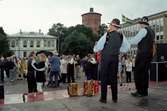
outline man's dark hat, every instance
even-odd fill
[[[116,18],[114,19],[109,23],[107,23],[118,28],[121,28],[120,24],[120,20]]]
[[[145,16],[141,18],[138,23],[141,24],[149,25],[148,21],[149,21],[148,17]]]

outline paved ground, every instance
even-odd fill
[[[119,92],[119,99],[118,103],[113,103],[111,100],[111,96],[108,97],[108,103],[106,104],[102,104],[98,102],[99,97],[98,96],[94,97],[76,97],[63,99],[59,99],[48,101],[43,101],[31,103],[15,104],[13,104],[1,106],[0,111],[167,111],[167,97],[166,99],[167,90],[162,88],[157,88],[159,89],[151,89],[150,92],[150,96],[145,98],[135,98],[129,95],[129,92]]]
[[[133,90],[134,86],[133,84],[129,85],[130,86],[126,85],[122,87],[119,87],[119,99],[118,103],[113,103],[111,100],[111,93],[109,89],[108,103],[106,104],[102,104],[97,100],[99,100],[99,96],[91,97],[82,97],[84,96],[70,98],[67,96],[63,96],[62,97],[63,93],[67,95],[64,85],[63,87],[59,89],[49,89],[49,93],[51,91],[53,94],[53,90],[55,92],[52,99],[49,99],[45,101],[32,102],[28,103],[22,103],[16,104],[16,103],[1,105],[0,107],[0,111],[167,111],[167,85],[165,81],[164,83],[160,84],[158,88],[155,88],[153,83],[151,83],[150,93],[149,97],[143,98],[135,98],[130,95],[130,90]],[[22,93],[26,91],[27,87],[26,86],[26,82],[24,81],[19,81],[21,82],[17,82],[14,84],[10,84],[6,85],[6,96],[10,97],[13,93],[17,95]]]

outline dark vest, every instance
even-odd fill
[[[114,31],[107,34],[107,39],[103,50],[102,51],[102,56],[108,57],[113,56],[118,56],[120,52],[120,48],[122,44],[123,39],[123,35],[120,33],[116,31]]]
[[[153,30],[149,27],[144,28],[147,30],[147,34],[138,44],[138,54],[141,54],[152,55],[153,44],[155,36],[155,34]]]

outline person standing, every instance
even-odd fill
[[[37,91],[37,86],[36,79],[35,70],[32,65],[32,62],[35,58],[35,53],[33,52],[31,52],[28,59],[27,68],[27,77],[28,89],[28,93],[38,92]]]
[[[61,61],[61,70],[62,82],[65,83],[67,82],[67,63],[68,65],[67,57],[64,55],[63,54]]]
[[[126,71],[126,83],[130,83],[131,82],[131,78],[132,68],[132,60],[131,62],[130,58],[128,58],[125,64],[126,68],[125,67]]]
[[[51,57],[49,56],[50,69],[50,73],[48,87],[50,85],[56,87],[58,87],[59,83],[58,84],[58,79],[60,72],[60,65],[61,65],[59,57],[58,58],[58,54],[56,51]],[[54,82],[53,80],[54,78]]]
[[[112,99],[114,103],[116,103],[118,98],[118,93],[117,80],[118,66],[120,50],[122,43],[123,39],[123,35],[119,32],[118,31],[119,27],[120,29],[120,20],[118,19],[113,19],[109,26],[107,34],[106,39],[103,50],[101,52],[101,85],[101,95],[100,102],[105,103],[107,102],[107,85],[111,85],[112,95]]]
[[[21,71],[20,69],[21,74],[21,78],[26,78],[27,74],[26,75],[27,69],[27,65],[26,58],[24,56],[21,60],[20,65],[20,67]]]
[[[149,25],[147,17],[143,17],[138,23],[139,23],[141,28],[137,35],[130,40],[129,39],[130,44],[131,44],[137,45],[137,53],[135,63],[134,77],[136,89],[136,92],[131,92],[132,96],[139,97],[148,96],[149,72],[148,72],[150,65],[150,61],[151,63],[155,50],[155,40],[154,42],[155,34],[154,32]]]
[[[73,56],[71,54],[69,57],[69,63],[67,65],[67,73],[68,83],[74,83],[75,81],[75,77],[74,75],[75,71],[74,73],[75,69],[75,61]]]
[[[46,62],[45,64],[46,58],[46,57],[44,53],[39,53],[41,54],[37,54],[38,59],[39,60],[35,61],[34,60],[33,67],[36,71],[36,75],[37,89],[38,92],[43,92],[43,87],[46,81],[46,78],[45,71],[47,67]]]
[[[4,81],[4,57],[1,57],[0,60],[0,71],[1,73],[0,72],[1,75],[0,77],[1,79],[2,84]]]

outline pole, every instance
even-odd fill
[[[156,87],[158,87],[158,79],[159,81],[158,72],[158,63],[156,63]]]

